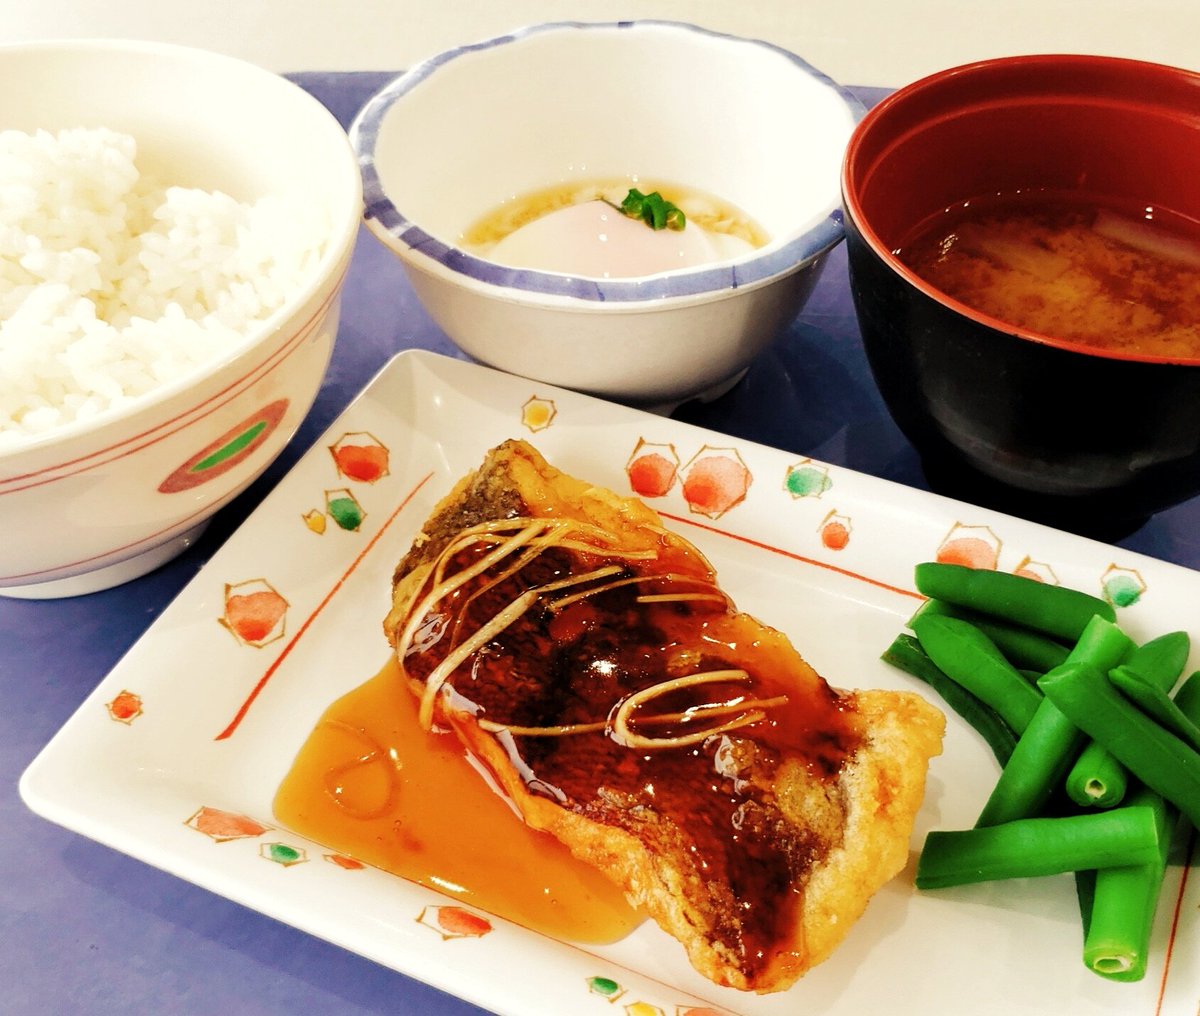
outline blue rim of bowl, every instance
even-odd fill
[[[368,100],[351,125],[349,134],[363,175],[364,219],[373,220],[406,246],[451,271],[491,286],[595,302],[632,302],[715,293],[750,285],[796,270],[830,250],[845,237],[840,195],[836,190],[828,214],[801,235],[765,253],[714,267],[622,280],[586,278],[528,269],[512,268],[476,257],[430,234],[408,219],[387,196],[375,167],[373,155],[382,121],[392,104],[451,60],[468,54],[515,42],[532,35],[555,30],[628,30],[643,27],[666,27],[765,48],[783,57],[842,99],[855,126],[867,112],[862,103],[848,90],[797,55],[775,44],[719,32],[686,23],[661,20],[635,20],[612,22],[556,22],[526,27],[498,37],[444,51],[399,75]]]

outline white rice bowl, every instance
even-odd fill
[[[0,524],[13,538],[0,542],[0,596],[43,598],[82,595],[142,576],[195,544],[211,517],[263,474],[295,437],[321,389],[338,331],[344,283],[362,221],[362,178],[344,129],[326,105],[291,81],[252,63],[199,49],[133,40],[44,40],[0,45],[0,78],[21,85],[0,92],[0,160]]]
[[[82,419],[99,419],[239,348],[255,323],[268,319],[317,272],[330,222],[319,207],[268,195],[246,204],[224,194],[159,181],[139,169],[134,137],[103,128],[70,128],[54,132],[0,131],[0,451]]]

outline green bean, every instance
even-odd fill
[[[1189,719],[1167,693],[1136,673],[1124,667],[1117,667],[1110,672],[1109,679],[1127,698],[1145,714],[1200,753],[1200,727]]]
[[[937,562],[924,562],[915,567],[915,583],[918,590],[928,597],[943,600],[1071,642],[1079,638],[1092,616],[1097,615],[1115,622],[1115,609],[1107,601],[1080,591],[1013,574]]]
[[[1011,665],[987,636],[967,622],[948,617],[930,615],[913,619],[913,629],[922,648],[939,669],[966,688],[995,711],[1018,733],[1025,729],[1042,700],[1042,694]]]
[[[1182,673],[1190,651],[1190,637],[1185,631],[1175,631],[1157,637],[1134,648],[1123,662],[1125,666],[1164,690],[1169,692]]]
[[[957,682],[946,676],[930,659],[913,636],[901,633],[880,657],[890,664],[929,685],[948,705],[983,737],[999,763],[1003,766],[1011,754],[1017,739],[1015,732],[996,712]]]
[[[995,826],[1040,815],[1051,799],[1055,790],[1061,786],[1074,760],[1086,742],[1086,736],[1071,723],[1051,701],[1044,699],[1027,728],[1020,736],[976,822],[976,828]]]
[[[1183,717],[1191,723],[1200,726],[1200,671],[1193,674],[1178,687],[1173,696],[1173,700]]]
[[[1096,870],[1086,870],[1074,871],[1074,878],[1077,902],[1080,913],[1081,923],[1085,936],[1090,925],[1092,912],[1094,907],[1094,898]]]
[[[1175,703],[1192,722],[1200,723],[1200,671],[1197,671],[1181,684],[1175,693],[1174,698]]]
[[[914,618],[927,615],[951,616],[971,623],[986,635],[1015,667],[1035,671],[1040,675],[1064,661],[1069,651],[1068,647],[1044,635],[1021,626],[1005,622],[943,600],[932,599],[927,601],[914,613]]]
[[[978,828],[1036,816],[1042,812],[1057,789],[1061,787],[1077,757],[1087,743],[1087,736],[1051,702],[1043,700],[1015,746],[976,822]],[[1097,615],[1088,623],[1065,663],[1051,672],[1082,663],[1106,670],[1119,663],[1133,646],[1132,642],[1115,624]]]
[[[1160,849],[1154,811],[1147,806],[1123,806],[1105,811],[1062,817],[1021,819],[991,827],[928,833],[918,864],[915,884],[924,890],[986,881],[1040,876],[1080,870],[1153,863]]]
[[[1193,674],[1180,685],[1173,695],[1173,700],[1183,715],[1192,723],[1200,725],[1200,671]]]
[[[1120,802],[1128,785],[1127,770],[1102,746],[1091,740],[1085,747],[1066,778],[1065,789],[1072,801],[1082,806],[1110,807]],[[1190,638],[1186,632],[1178,631],[1159,636],[1130,650],[1124,661],[1110,672],[1110,677],[1118,671],[1127,670],[1152,681],[1165,692],[1174,685],[1185,664],[1190,648]]]
[[[1123,696],[1104,673],[1086,664],[1067,664],[1050,672],[1039,682],[1048,699],[1082,730],[1095,740],[1103,744],[1139,779],[1184,813],[1193,824],[1200,827],[1200,753],[1145,715]]]
[[[1105,747],[1094,741],[1088,741],[1065,778],[1065,789],[1071,800],[1080,806],[1106,808],[1119,804],[1127,791],[1128,781],[1127,769],[1111,755]]]
[[[1174,694],[1173,701],[1185,718],[1193,724],[1200,725],[1200,671],[1193,674],[1180,685]]]
[[[1090,904],[1084,915],[1083,961],[1091,970],[1111,980],[1126,982],[1141,980],[1145,975],[1155,912],[1161,892],[1170,842],[1172,815],[1161,796],[1141,787],[1130,799],[1130,806],[1146,806],[1152,811],[1156,825],[1159,849],[1152,862],[1103,868],[1096,871]]]
[[[1102,746],[1091,740],[1085,748],[1067,776],[1065,788],[1069,797],[1080,806],[1110,807],[1120,802],[1128,783],[1127,770]],[[1122,664],[1111,673],[1125,668],[1152,681],[1165,691],[1175,683],[1186,661],[1190,648],[1190,638],[1186,632],[1176,631],[1153,639],[1131,650]]]
[[[1120,664],[1138,649],[1132,641],[1114,622],[1096,615],[1086,626],[1068,655],[1065,663],[1086,663],[1105,673]]]

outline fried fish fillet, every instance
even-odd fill
[[[703,555],[642,503],[561,473],[524,441],[509,441],[494,450],[442,500],[395,571],[392,608],[383,625],[428,723],[450,726],[490,772],[530,826],[550,833],[617,883],[629,899],[682,944],[692,965],[715,983],[761,992],[783,990],[832,953],[878,889],[903,869],[930,758],[941,751],[944,716],[916,694],[887,691],[836,692],[802,659],[783,634],[736,610]]]

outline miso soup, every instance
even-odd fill
[[[1150,206],[1134,212],[1111,203],[1068,194],[1039,192],[963,203],[925,223],[896,253],[907,266],[937,289],[978,311],[1039,334],[1118,353],[1176,358],[1200,358],[1200,223]]]

